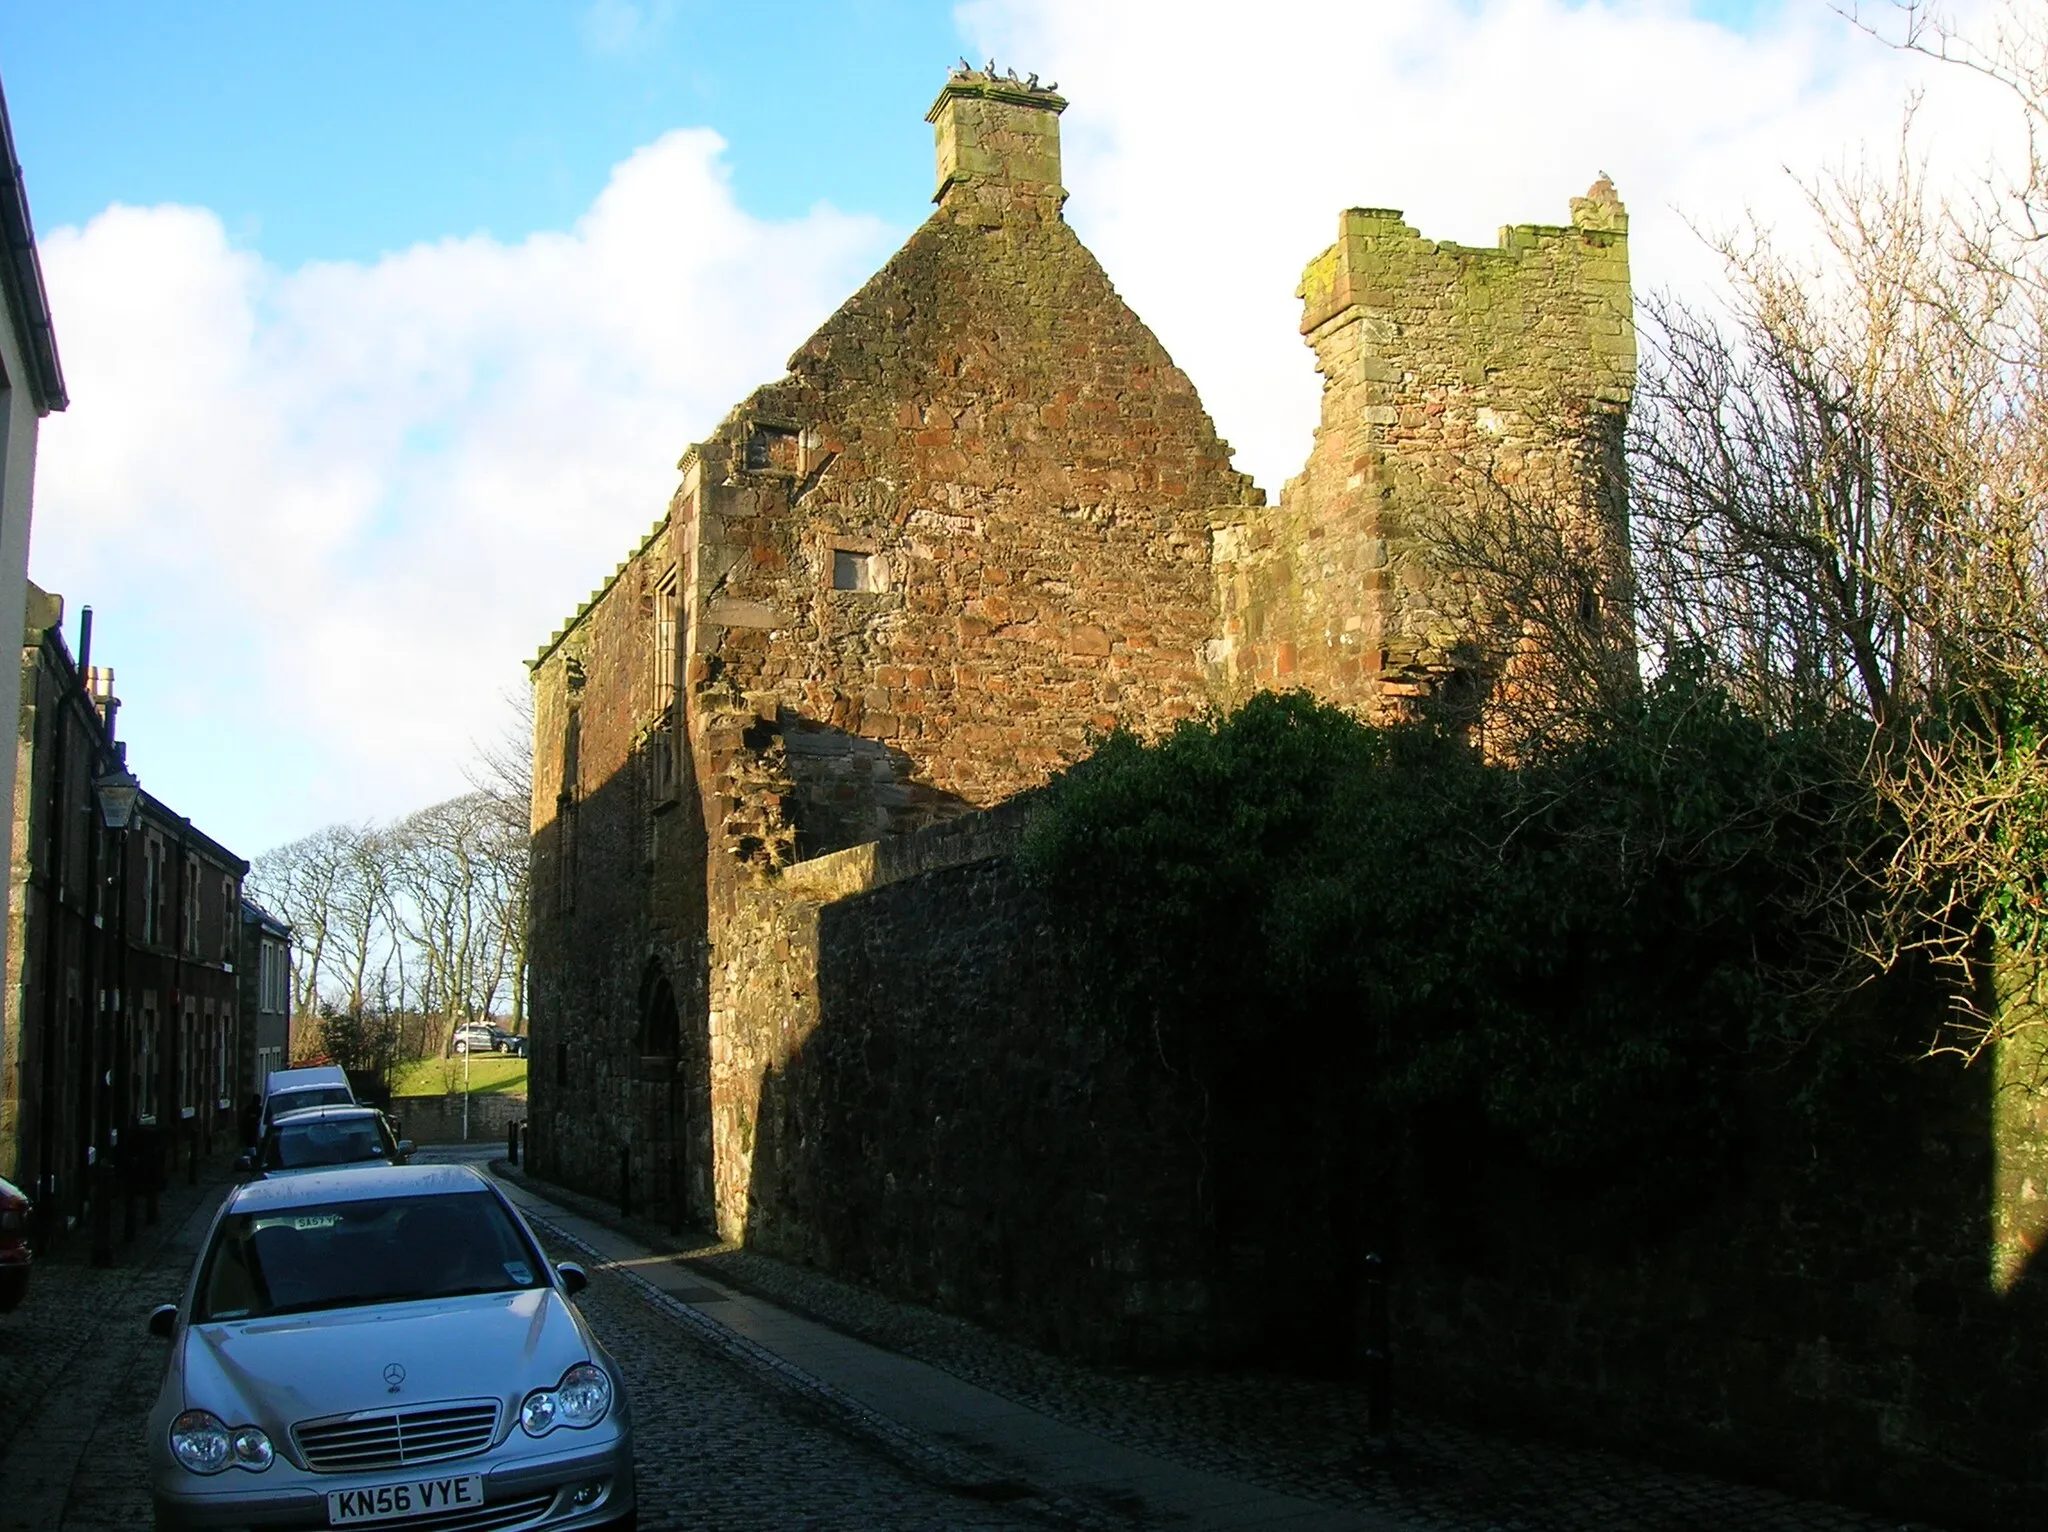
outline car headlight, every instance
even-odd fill
[[[531,1436],[543,1436],[557,1427],[584,1428],[597,1424],[608,1414],[613,1392],[611,1381],[603,1369],[589,1363],[580,1363],[570,1368],[554,1388],[534,1391],[523,1401],[520,1412],[521,1427]]]
[[[190,1410],[179,1415],[170,1426],[169,1441],[174,1456],[184,1468],[198,1474],[214,1475],[233,1466],[259,1472],[269,1467],[274,1460],[274,1450],[267,1434],[253,1424],[230,1428],[209,1410]]]
[[[210,1474],[221,1472],[229,1466],[233,1455],[231,1436],[225,1424],[211,1413],[203,1410],[182,1412],[172,1423],[169,1436],[172,1452],[182,1466],[195,1473]]]
[[[232,1449],[236,1465],[259,1472],[269,1467],[274,1459],[274,1450],[266,1433],[251,1424],[235,1429],[232,1434]]]

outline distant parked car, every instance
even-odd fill
[[[168,1363],[146,1434],[157,1527],[488,1528],[626,1532],[636,1521],[635,1481],[628,1401],[618,1370],[570,1299],[588,1280],[577,1265],[550,1266],[522,1218],[490,1183],[466,1166],[405,1166],[266,1179],[235,1188],[216,1215],[182,1301],[151,1312],[149,1330],[171,1342]]]
[[[406,1163],[413,1151],[412,1141],[397,1139],[383,1113],[367,1106],[328,1106],[289,1113],[280,1117],[265,1133],[260,1146],[237,1159],[238,1170],[257,1171],[267,1177],[333,1168]]]
[[[500,1033],[503,1043],[503,1051],[514,1057],[525,1058],[528,1054],[528,1039],[522,1034]]]
[[[29,1198],[9,1181],[0,1177],[0,1312],[9,1312],[18,1307],[24,1299],[34,1255],[26,1241],[31,1205]]]
[[[457,1055],[475,1052],[502,1052],[505,1035],[495,1026],[482,1023],[473,1023],[458,1027],[455,1032],[452,1047]]]

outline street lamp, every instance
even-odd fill
[[[112,1008],[106,1004],[105,964],[95,961],[91,967],[96,1008],[95,1055],[96,1148],[92,1165],[93,1265],[104,1266],[112,1263],[111,1199],[109,1189],[112,1168],[108,1152],[115,1143],[113,1087],[117,1056],[125,1086],[128,1070],[127,1049],[116,1047],[116,1036],[125,1007],[126,951],[126,835],[140,795],[140,784],[126,766],[124,747],[115,745],[112,770],[96,777],[92,785],[104,829],[118,835],[114,901],[118,971]],[[96,911],[90,932],[97,957],[105,945],[104,914]]]
[[[116,770],[94,780],[93,787],[104,825],[110,831],[125,831],[128,827],[140,794],[140,782],[126,767],[125,762],[117,761]]]

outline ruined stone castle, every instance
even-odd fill
[[[1426,555],[1417,530],[1444,510],[1512,515],[1519,494],[1565,505],[1597,532],[1584,601],[1595,620],[1625,559],[1617,448],[1635,368],[1624,210],[1605,180],[1572,204],[1569,225],[1510,227],[1491,250],[1428,241],[1390,210],[1350,209],[1302,279],[1302,329],[1325,383],[1311,458],[1274,506],[1237,470],[1194,388],[1063,219],[1058,94],[989,69],[949,77],[934,106],[938,185],[929,221],[762,386],[680,459],[681,483],[649,533],[534,660],[531,1154],[545,1175],[737,1237],[759,1231],[763,1081],[790,1066],[820,1021],[816,913],[885,883],[987,856],[1005,831],[999,806],[1086,754],[1091,736],[1120,724],[1149,733],[1261,687],[1298,687],[1382,715],[1461,688],[1481,696],[1519,663],[1488,636],[1466,574]]]

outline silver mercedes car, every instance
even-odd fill
[[[157,1527],[319,1528],[369,1526],[384,1532],[566,1532],[634,1526],[636,1505],[628,1400],[618,1371],[570,1299],[588,1280],[574,1263],[550,1268],[526,1222],[485,1177],[466,1167],[405,1165],[310,1173],[236,1187],[216,1217],[182,1303],[156,1309],[149,1328],[172,1342],[165,1376],[147,1431]]]

